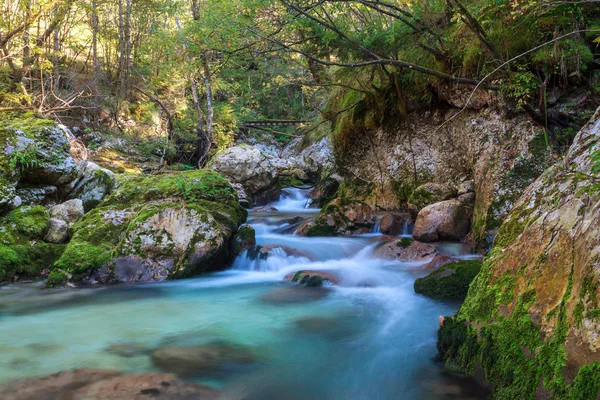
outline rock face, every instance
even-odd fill
[[[244,221],[247,213],[239,204],[234,190],[226,180],[212,171],[200,170],[162,175],[133,178],[124,182],[98,207],[86,214],[73,228],[73,237],[62,256],[55,264],[55,268],[71,274],[74,282],[105,283],[152,281],[188,276],[225,267],[232,250],[233,238],[239,224]]]
[[[329,203],[324,209],[322,209],[319,216],[311,223],[305,225],[299,230],[298,234],[309,236],[331,236],[350,235],[369,232],[376,222],[376,217],[371,207],[365,203],[358,201],[339,198]]]
[[[415,185],[415,172],[417,186],[429,182],[443,182],[458,186],[464,181],[473,180],[476,199],[472,224],[475,240],[485,239],[497,229],[525,188],[535,180],[552,161],[545,145],[542,127],[533,125],[526,114],[507,115],[494,106],[481,109],[465,109],[456,118],[448,121],[457,110],[415,111],[395,126],[389,125],[382,129],[346,135],[343,143],[334,142],[337,165],[344,165],[346,186],[350,197],[362,200],[378,209],[391,210],[404,209]],[[372,190],[365,190],[364,180],[374,182]]]
[[[471,374],[480,367],[486,379],[495,390],[498,398],[535,398],[594,399],[598,397],[600,386],[600,326],[598,321],[600,298],[598,266],[600,262],[600,172],[598,144],[600,140],[600,108],[591,120],[578,134],[565,159],[548,170],[527,189],[499,230],[493,249],[484,261],[481,271],[472,284],[464,304],[453,319],[447,318],[438,335],[438,350],[448,366]]]
[[[467,296],[469,286],[481,268],[481,261],[477,260],[459,260],[461,261],[448,262],[425,277],[417,279],[414,284],[415,293],[422,294],[429,297],[438,298],[462,300]]]
[[[239,145],[230,148],[216,155],[210,162],[209,167],[227,178],[233,182],[241,184],[248,196],[252,199],[252,203],[256,205],[261,205],[278,198],[280,190],[277,166],[273,163],[273,159],[266,154],[257,146],[243,145]]]
[[[442,240],[460,240],[470,231],[472,210],[468,205],[457,200],[448,200],[427,206],[420,211],[415,222],[413,236],[416,240],[426,242],[432,242]]]

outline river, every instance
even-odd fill
[[[275,245],[266,260],[248,258],[244,252],[228,270],[191,279],[148,284],[93,288],[40,290],[40,284],[8,285],[0,289],[0,382],[22,377],[51,374],[63,370],[85,367],[116,369],[128,373],[157,370],[147,352],[141,351],[124,355],[110,350],[115,348],[154,349],[167,345],[186,346],[219,341],[250,347],[259,351],[262,359],[257,366],[222,375],[195,378],[198,382],[225,389],[239,398],[256,399],[480,399],[484,395],[469,379],[449,375],[436,360],[436,334],[440,315],[455,314],[459,303],[433,300],[413,293],[413,280],[425,274],[419,263],[405,263],[374,258],[372,252],[380,236],[378,232],[351,238],[307,238],[293,235],[294,227],[280,221],[295,216],[307,217],[316,215],[317,210],[307,208],[306,192],[292,188],[281,200],[272,204],[278,212],[251,212],[248,221],[256,230],[258,245]],[[342,279],[342,284],[312,291],[281,280],[286,275],[301,270],[331,271]],[[441,250],[468,257],[458,244],[442,244]]]

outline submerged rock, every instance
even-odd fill
[[[119,343],[115,343],[108,346],[105,350],[107,352],[118,356],[127,358],[139,356],[146,354],[148,350],[140,344],[133,342],[123,342]]]
[[[55,374],[43,377],[34,377],[19,379],[0,385],[0,391],[3,400],[28,400],[73,398],[68,397],[73,391],[97,381],[113,378],[120,375],[120,372],[114,370],[94,369],[78,369],[76,370],[59,372]]]
[[[437,254],[437,250],[434,246],[407,238],[403,238],[399,239],[395,237],[383,237],[384,242],[375,249],[373,255],[378,258],[393,259],[404,262],[422,262],[430,260]]]
[[[433,298],[454,299],[461,300],[465,298],[471,283],[481,268],[482,263],[478,260],[462,260],[448,262],[425,277],[417,279],[414,284],[414,292],[420,294]]]
[[[425,242],[433,242],[441,240],[459,240],[466,236],[470,230],[471,219],[473,211],[471,207],[459,201],[454,199],[430,205],[422,209],[419,213],[415,222],[413,237],[417,240]]]
[[[175,373],[180,376],[187,377],[202,376],[208,374],[219,374],[229,372],[233,372],[240,369],[257,363],[258,359],[257,355],[252,350],[242,346],[230,344],[209,344],[205,345],[182,347],[169,347],[160,349],[153,352],[151,356],[153,362],[156,366],[165,371]]]
[[[287,274],[284,278],[285,281],[289,281],[306,285],[308,287],[320,287],[324,285],[325,281],[327,281],[332,284],[339,284],[340,280],[339,276],[329,272],[310,270],[303,270],[293,273]]]
[[[246,212],[239,204],[234,190],[227,181],[212,171],[200,170],[163,175],[135,177],[124,182],[98,207],[89,212],[73,226],[74,236],[61,257],[54,266],[72,275],[74,282],[105,283],[152,281],[189,276],[211,270],[224,268],[232,252],[233,238],[238,226],[246,217]]]
[[[307,302],[320,300],[326,297],[331,293],[331,289],[320,287],[308,287],[296,285],[285,287],[271,290],[260,297],[260,301],[268,303],[280,304],[295,303]]]
[[[129,400],[133,399],[186,400],[199,399],[206,400],[219,399],[220,393],[216,390],[203,385],[186,382],[179,379],[174,374],[156,373],[143,373],[141,374],[125,375],[99,381],[95,382],[73,391],[68,398],[71,400]]]

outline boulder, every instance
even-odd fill
[[[56,202],[58,196],[57,191],[57,187],[50,185],[22,185],[17,188],[17,194],[22,200],[23,204],[33,205],[51,203]]]
[[[248,225],[242,225],[235,236],[234,251],[235,254],[239,254],[248,249],[256,246],[256,236],[255,230],[252,226]]]
[[[271,290],[260,297],[260,302],[275,304],[285,304],[309,302],[321,300],[328,296],[331,292],[331,288],[319,287],[311,287],[296,285],[285,287]]]
[[[238,203],[236,193],[227,180],[212,171],[204,170],[191,171],[160,175],[135,177],[123,182],[100,206],[93,209],[72,227],[73,236],[64,253],[54,266],[72,275],[73,282],[106,283],[153,281],[191,276],[202,272],[224,268],[232,254],[233,238],[239,224],[245,220],[247,213]]]
[[[262,245],[256,246],[255,250],[252,254],[248,253],[251,258],[259,258],[265,260],[270,257],[274,255],[284,255],[287,257],[293,256],[294,257],[303,257],[308,259],[314,262],[314,257],[310,253],[289,247],[289,246],[277,244],[266,244]]]
[[[22,204],[22,200],[17,194],[15,187],[3,177],[0,175],[0,215],[8,211],[18,207]]]
[[[97,206],[112,190],[116,184],[114,172],[100,167],[96,164],[90,161],[81,161],[81,167],[83,174],[82,178],[78,181],[69,195],[67,199],[80,199],[86,212]]]
[[[44,238],[44,241],[57,244],[66,242],[69,236],[69,226],[64,220],[55,218],[50,218],[50,227],[47,234]]]
[[[392,259],[404,262],[422,262],[430,260],[436,255],[437,251],[435,247],[425,243],[418,242],[408,238],[399,238],[391,237],[378,246],[374,251],[374,256],[379,258]]]
[[[470,230],[470,225],[472,214],[472,208],[457,200],[453,199],[433,204],[426,207],[420,211],[415,222],[413,237],[417,240],[425,242],[433,242],[441,240],[461,240]]]
[[[251,200],[245,191],[243,185],[242,185],[238,183],[232,183],[232,186],[237,193],[238,199],[239,202],[241,206],[247,209],[249,209],[253,206]]]
[[[120,372],[114,370],[94,369],[76,369],[78,370],[65,371],[43,377],[31,377],[14,380],[0,385],[0,391],[4,400],[23,400],[46,399],[66,399],[71,392],[94,382],[113,378],[119,376]]]
[[[180,376],[187,377],[202,376],[208,374],[231,372],[242,367],[249,366],[258,362],[258,358],[253,350],[247,348],[239,345],[227,344],[220,343],[182,347],[169,347],[158,349],[151,354],[152,362],[159,368],[165,371],[175,373]]]
[[[94,382],[72,391],[68,396],[68,400],[140,400],[145,399],[168,400],[185,400],[190,399],[215,400],[220,397],[219,392],[206,386],[183,381],[173,374],[157,373],[144,373],[119,376]]]
[[[308,287],[318,287],[323,286],[325,280],[332,284],[339,284],[340,280],[339,276],[329,272],[310,270],[303,270],[293,273],[287,274],[284,278],[285,281],[289,281],[306,285]]]
[[[414,219],[421,210],[429,205],[456,197],[457,191],[452,185],[448,184],[430,183],[426,183],[416,188],[410,197],[408,203],[409,211]]]
[[[482,264],[480,260],[461,260],[457,261],[451,261],[444,264],[439,268],[435,270],[425,277],[417,279],[414,284],[414,289],[415,293],[422,294],[428,297],[436,298],[462,300],[466,297],[470,285],[474,278],[478,274]]]
[[[379,221],[381,234],[390,235],[397,235],[403,233],[405,225],[409,220],[409,216],[405,215],[390,213],[383,216]]]
[[[327,203],[334,199],[336,193],[340,185],[338,181],[334,179],[327,179],[317,183],[313,189],[310,194],[311,202],[311,206],[314,206],[320,208],[324,207]]]
[[[50,217],[56,219],[63,220],[69,228],[76,222],[83,217],[84,213],[84,206],[82,200],[78,199],[72,199],[74,200],[69,200],[55,206],[50,209]]]
[[[272,162],[272,158],[265,154],[257,146],[242,145],[232,147],[216,155],[210,162],[208,167],[229,179],[232,182],[241,184],[254,205],[261,205],[277,199],[281,190],[278,180],[278,170],[276,165]]]
[[[357,200],[350,200],[338,198],[328,204],[320,213],[314,222],[305,224],[299,229],[298,234],[308,236],[332,236],[351,235],[369,232],[371,228],[375,225],[376,218],[372,208],[367,204]]]

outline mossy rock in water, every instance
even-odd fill
[[[306,236],[336,236],[351,235],[359,233],[369,232],[376,222],[376,218],[372,208],[367,204],[361,201],[343,198],[337,198],[322,209],[318,217],[309,225],[304,229],[300,229],[299,234],[303,234]]]
[[[227,180],[213,171],[198,170],[162,175],[135,177],[122,182],[119,187],[96,208],[87,214],[73,226],[73,236],[62,257],[56,262],[55,267],[71,274],[74,281],[117,283],[121,282],[152,281],[190,276],[206,271],[224,268],[232,253],[233,237],[240,223],[245,220],[247,213],[238,203],[236,193]]]
[[[417,279],[414,284],[414,288],[415,292],[433,298],[456,299],[464,299],[468,293],[469,286],[481,268],[481,261],[475,260],[461,260],[461,261],[449,263],[436,270],[425,277]]]
[[[62,253],[65,246],[45,243],[43,239],[49,228],[49,213],[43,206],[35,206],[31,207],[19,207],[0,220],[0,281],[11,281],[16,276],[22,279],[39,278],[42,270],[51,267],[54,262]]]

